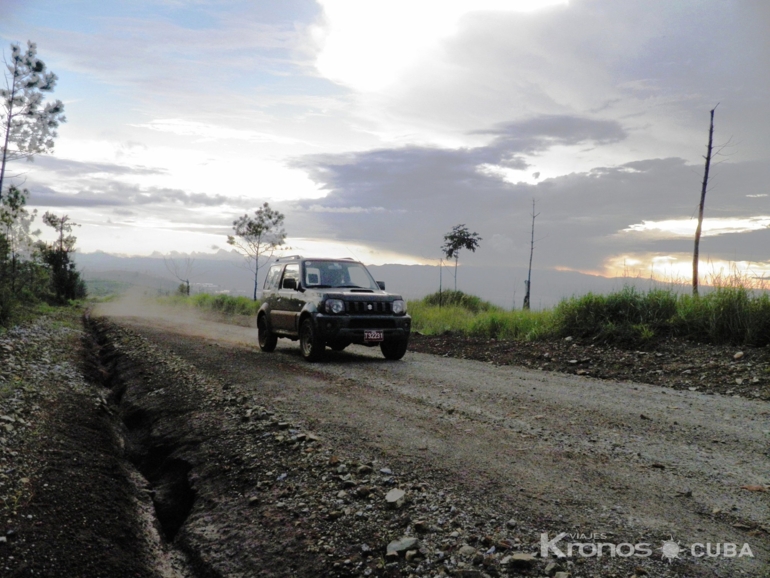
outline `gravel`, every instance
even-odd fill
[[[761,522],[768,460],[740,454],[731,463],[718,448],[756,442],[723,414],[765,415],[738,399],[714,412],[713,449],[689,450],[681,436],[691,434],[711,398],[689,390],[681,377],[681,392],[624,385],[616,391],[636,406],[620,411],[612,405],[611,387],[592,386],[588,400],[576,388],[584,377],[569,376],[558,382],[548,373],[548,383],[495,370],[515,348],[508,344],[486,344],[500,354],[489,371],[476,362],[407,355],[406,361],[392,365],[358,347],[319,366],[304,365],[290,346],[269,357],[237,342],[251,330],[197,322],[194,330],[215,340],[144,327],[148,321],[133,322],[134,329],[101,320],[92,322],[89,339],[71,323],[43,319],[0,336],[0,496],[4,502],[0,563],[10,575],[77,576],[161,576],[168,578],[207,576],[555,576],[562,578],[653,576],[758,576],[757,566],[732,566],[721,560],[666,560],[659,549],[644,559],[540,557],[540,535],[586,528],[599,522],[611,542],[666,539],[667,525],[651,534],[649,517],[671,508],[723,537],[751,539],[759,556],[765,556],[768,530]],[[573,373],[612,366],[589,345],[567,341],[551,346],[517,348],[532,363],[561,363]],[[105,432],[101,444],[70,446],[64,463],[56,440],[85,421]],[[709,352],[724,368],[751,363],[743,379],[749,382],[763,367],[762,351]],[[652,511],[634,509],[634,492],[645,494],[655,489],[671,493]],[[78,522],[55,505],[67,490],[82,507]],[[472,343],[464,353],[456,341],[440,355],[480,356],[484,343]],[[91,518],[107,524],[84,540],[82,520]],[[662,356],[612,352],[636,360],[652,356],[658,364],[677,362]],[[119,516],[98,509],[110,499],[124,504]],[[743,490],[725,472],[752,472]],[[601,509],[591,496],[601,488],[609,492]],[[688,404],[688,415],[673,416],[671,404]],[[722,498],[711,490],[726,483],[736,487]],[[538,399],[527,408],[522,400],[535,386]],[[451,375],[476,375],[476,383],[452,381]],[[61,489],[44,500],[47,484]],[[706,444],[700,432],[690,443]],[[761,396],[749,395],[753,404],[762,404]],[[650,454],[635,456],[637,444]],[[76,402],[80,412],[63,410]],[[55,540],[59,550],[45,550]]]

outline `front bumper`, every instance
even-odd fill
[[[407,315],[367,315],[363,316],[353,315],[331,315],[318,313],[315,318],[319,334],[326,340],[332,340],[349,341],[353,343],[364,343],[364,330],[378,330],[383,332],[386,341],[397,339],[408,339],[411,329],[411,317]]]

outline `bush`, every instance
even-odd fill
[[[456,306],[474,313],[478,313],[482,311],[497,310],[503,311],[501,308],[476,296],[466,294],[461,291],[450,291],[452,290],[434,293],[423,298],[422,302],[427,305],[446,307]]]
[[[554,323],[559,335],[596,339],[607,342],[632,344],[670,335],[673,329],[672,320],[677,315],[678,301],[679,297],[671,290],[653,290],[644,294],[631,287],[625,287],[622,291],[606,295],[589,294],[564,300],[558,304],[554,310]]]
[[[674,336],[705,343],[762,346],[770,344],[770,296],[763,292],[757,294],[743,286],[718,287],[709,293],[696,297],[686,294],[678,295],[672,290],[654,290],[647,293],[640,293],[629,287],[610,295],[591,294],[562,301],[554,310],[554,322],[558,335],[568,335],[624,345],[644,344],[656,339]]]
[[[541,338],[552,333],[550,312],[544,311],[535,312],[522,310],[508,311],[474,296],[448,290],[443,296],[446,300],[442,299],[443,305],[439,307],[438,293],[427,296],[423,300],[409,302],[408,309],[413,319],[413,329],[425,334],[459,333],[470,336],[499,339],[517,339],[528,340]]]

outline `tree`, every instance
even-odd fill
[[[523,304],[523,309],[528,310],[530,309],[531,274],[533,257],[535,243],[534,238],[535,220],[539,213],[535,214],[535,200],[533,199],[532,219],[530,256],[527,281],[525,281],[526,291]]]
[[[247,214],[232,222],[235,235],[228,235],[227,242],[246,258],[254,273],[254,281],[253,300],[257,301],[258,276],[261,260],[267,261],[278,247],[284,244],[286,235],[283,228],[284,214],[272,209],[266,201],[260,208],[256,210],[252,218]]]
[[[194,262],[194,259],[188,256],[178,262],[175,258],[169,257],[168,259],[164,256],[164,264],[166,268],[180,283],[178,290],[178,294],[190,296],[190,283],[189,279],[191,275]]]
[[[58,237],[52,244],[39,243],[39,247],[43,256],[43,260],[51,268],[51,286],[57,302],[64,303],[69,300],[86,297],[85,285],[75,267],[75,263],[71,260],[71,255],[75,250],[76,237],[71,234],[73,228],[80,225],[73,223],[67,215],[60,217],[50,212],[46,212],[43,216],[43,222],[57,231]]]
[[[459,254],[462,248],[475,252],[479,245],[479,241],[482,240],[476,232],[471,233],[464,224],[460,224],[453,227],[452,231],[444,236],[444,243],[441,248],[447,258],[455,260],[454,283],[454,290],[457,291],[457,267],[459,260]]]
[[[17,282],[19,275],[21,258],[31,254],[34,245],[31,237],[39,235],[40,231],[31,232],[30,227],[37,213],[36,209],[31,214],[24,208],[30,191],[19,189],[12,185],[4,199],[0,199],[0,235],[3,241],[4,251],[0,252],[0,269],[1,277],[8,280],[11,294],[15,295],[18,289]]]
[[[46,66],[43,61],[37,58],[37,48],[35,43],[28,41],[26,51],[22,51],[20,45],[11,43],[11,60],[7,62],[6,87],[0,90],[0,95],[5,111],[0,125],[2,144],[0,163],[0,201],[2,197],[7,161],[23,158],[31,160],[35,154],[52,152],[59,124],[66,121],[64,114],[64,105],[58,100],[43,104],[43,93],[53,91],[58,77],[54,73],[46,71]]]
[[[712,156],[713,140],[715,107],[710,112],[710,124],[708,141],[705,167],[698,213],[698,222],[695,235],[693,262],[693,277],[692,282],[693,292],[693,296],[697,296],[699,279],[698,269],[699,261],[699,246],[702,228],[705,201],[707,190],[709,173]]]

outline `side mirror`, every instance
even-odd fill
[[[297,280],[294,278],[288,278],[283,280],[283,287],[281,288],[285,289],[296,290],[297,288]]]
[[[383,281],[378,281],[376,282],[378,286],[381,290],[385,290],[385,282]]]

